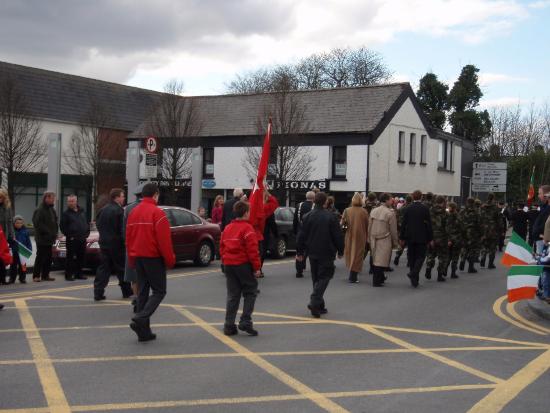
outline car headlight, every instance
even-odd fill
[[[100,248],[99,243],[99,242],[95,241],[97,242],[93,242],[88,245],[88,248],[94,249],[98,249]]]

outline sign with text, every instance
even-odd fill
[[[475,192],[494,192],[492,193],[506,192],[506,185],[494,184],[472,184],[472,191]]]
[[[505,169],[492,170],[488,169],[474,169],[472,179],[472,184],[483,184],[488,185],[493,184],[506,185],[507,179],[507,170]]]
[[[140,164],[139,171],[140,179],[150,179],[157,178],[158,170],[158,155],[145,152],[140,155]]]
[[[477,169],[496,170],[506,170],[507,168],[507,163],[505,162],[474,162],[473,165],[473,169]]]
[[[320,189],[321,191],[328,190],[330,181],[326,180],[313,180],[309,181],[293,180],[286,181],[274,180],[268,180],[267,182],[270,188],[277,190],[285,189],[292,190],[303,190],[307,191],[316,188]]]
[[[157,140],[154,136],[150,136],[145,139],[145,149],[147,153],[152,154],[156,154],[157,152],[158,144]]]

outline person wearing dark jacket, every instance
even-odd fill
[[[336,215],[324,208],[327,198],[326,193],[319,192],[315,194],[313,210],[304,217],[302,227],[298,234],[297,243],[297,261],[305,260],[305,255],[309,255],[313,286],[313,290],[308,307],[313,317],[318,318],[327,312],[324,298],[324,294],[335,271],[334,261],[337,253],[338,258],[342,258],[344,251],[344,238]]]
[[[54,208],[55,200],[55,193],[49,191],[44,193],[41,205],[34,211],[32,220],[35,232],[35,240],[37,247],[37,253],[34,264],[33,273],[33,281],[37,282],[41,281],[53,281],[56,279],[49,276],[50,272],[52,259],[52,246],[56,240],[58,232],[58,217]]]
[[[233,192],[233,199],[226,201],[223,206],[221,228],[222,232],[225,228],[235,217],[233,209],[234,205],[243,197],[244,193],[242,188],[235,188]]]
[[[124,212],[123,207],[125,199],[124,190],[117,188],[110,191],[110,202],[101,209],[97,215],[96,224],[99,234],[99,242],[101,257],[101,262],[97,270],[94,282],[94,297],[95,301],[105,300],[104,292],[112,273],[116,274],[118,278],[123,297],[128,298],[133,294],[129,283],[124,281],[124,265],[125,251],[122,233],[123,225],[123,216]]]
[[[524,210],[524,206],[525,206],[523,202],[517,202],[516,205],[516,210],[512,212],[510,219],[512,225],[513,231],[517,233],[521,237],[526,240],[527,236],[528,224],[528,214]]]
[[[87,278],[82,273],[82,265],[85,259],[86,241],[90,233],[90,226],[83,209],[78,204],[78,200],[76,195],[69,195],[67,198],[67,208],[63,213],[60,222],[60,229],[66,238],[66,253],[67,251],[66,261],[65,279],[72,282],[76,279],[83,280]]]
[[[32,252],[32,244],[29,233],[26,227],[22,216],[16,214],[13,225],[14,226],[15,242],[16,246],[12,249],[13,255],[13,261],[10,267],[10,283],[14,283],[18,274],[20,283],[25,284],[26,282],[26,274],[27,270],[26,263]],[[27,249],[26,253],[19,251],[19,244],[20,244]],[[26,255],[22,258],[23,253]]]
[[[312,190],[306,193],[306,199],[303,203],[302,201],[295,210],[293,221],[293,233],[297,236],[302,226],[303,220],[306,215],[312,210],[315,194]],[[296,278],[303,278],[303,273],[306,268],[307,251],[304,259],[300,261],[296,260],[295,264],[296,272]]]
[[[158,186],[153,183],[146,183],[142,191],[142,201],[136,206],[128,217],[125,237],[127,241],[129,266],[136,269],[139,292],[137,303],[137,312],[130,323],[130,327],[137,335],[139,341],[148,341],[156,339],[156,335],[152,333],[150,326],[150,318],[161,303],[166,294],[167,282],[166,269],[174,266],[176,261],[171,237],[170,226],[165,212],[157,206],[159,194]],[[148,296],[151,289],[153,294]]]
[[[539,188],[539,192],[538,194],[540,202],[540,208],[539,213],[533,225],[532,240],[537,252],[539,253],[542,252],[541,247],[542,242],[536,243],[543,240],[544,228],[546,221],[550,215],[550,185],[544,185]],[[537,249],[538,244],[539,246]]]
[[[401,245],[404,249],[405,244],[407,245],[408,257],[408,261],[410,270],[408,276],[413,287],[417,288],[419,280],[419,274],[426,256],[428,245],[433,245],[433,233],[429,208],[422,202],[422,192],[417,190],[412,193],[413,202],[404,212],[399,236]]]

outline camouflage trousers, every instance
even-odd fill
[[[468,261],[479,262],[480,251],[481,247],[478,243],[471,243],[469,244],[463,245],[463,246],[460,253],[461,259],[461,261]]]
[[[458,266],[459,260],[460,260],[463,248],[458,243],[454,243],[449,249],[448,263],[447,266],[451,265],[451,268],[456,270]]]
[[[435,260],[437,257],[438,263],[438,273],[445,273],[447,269],[448,265],[449,257],[449,249],[447,241],[436,241],[434,248],[428,248],[426,263],[426,267],[431,269],[435,267]]]
[[[481,259],[484,261],[488,254],[490,260],[494,260],[499,241],[497,237],[493,238],[489,238],[485,237],[482,242],[480,254],[481,254]]]

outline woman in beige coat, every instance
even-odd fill
[[[380,196],[380,206],[372,210],[369,220],[369,225],[368,230],[370,247],[373,260],[373,286],[378,287],[383,286],[384,280],[384,269],[389,267],[393,248],[398,247],[397,221],[395,212],[391,209],[392,195],[385,193]]]
[[[365,256],[366,246],[368,238],[368,223],[369,217],[368,213],[363,207],[363,200],[361,194],[355,193],[352,199],[351,206],[344,210],[341,222],[342,227],[346,228],[345,239],[345,248],[344,253],[346,266],[349,270],[349,283],[358,283],[357,275],[362,269]]]

